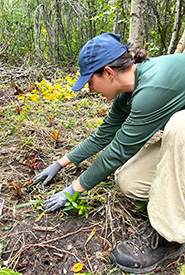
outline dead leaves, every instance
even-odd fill
[[[15,84],[16,83],[11,80],[12,85],[14,86],[16,91],[15,90],[14,95],[21,95],[25,93],[22,89]]]
[[[25,91],[18,86],[13,80],[11,80],[11,84],[14,86],[15,90],[14,95],[21,95],[27,93],[25,92],[29,92],[28,93],[33,91],[34,87],[34,85],[31,85],[31,82],[27,76],[28,86],[27,91],[26,91]]]

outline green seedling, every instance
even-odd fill
[[[54,130],[50,131],[53,133],[51,134],[46,133],[47,136],[55,141],[56,148],[57,147],[58,147],[60,143],[59,138],[60,132],[62,131],[61,128],[58,132]]]
[[[23,163],[19,162],[19,164],[23,166],[27,166],[28,167],[30,172],[33,172],[38,166],[42,164],[42,162],[38,163],[37,162],[34,155],[30,158],[32,159],[26,159],[26,162],[28,163]]]
[[[139,213],[146,214],[147,212],[147,208],[148,202],[146,201],[140,201],[136,200],[134,201],[135,203],[138,207],[137,213],[138,212]]]
[[[10,137],[13,133],[16,127],[16,126],[10,123],[8,124],[12,127],[11,128],[8,132],[7,136],[9,136]]]
[[[66,202],[65,207],[63,210],[64,212],[71,211],[71,210],[76,212],[80,215],[84,213],[85,217],[88,218],[88,212],[87,210],[91,209],[91,206],[86,205],[84,204],[84,200],[82,200],[78,201],[79,196],[79,192],[75,192],[72,197],[66,192],[64,192],[64,193],[68,200],[68,202]]]
[[[11,181],[8,181],[8,183],[12,189],[13,190],[13,194],[17,197],[20,197],[18,198],[22,197],[23,191],[23,189],[21,185],[19,177],[18,178],[17,183],[16,184]]]
[[[69,121],[65,121],[64,123],[64,121],[59,119],[59,120],[62,124],[64,126],[67,128],[71,128],[75,123],[75,118],[70,118]]]
[[[22,137],[23,134],[21,134],[19,139],[20,141],[22,143],[16,146],[21,146],[21,149],[25,148],[24,147],[32,142],[32,139],[29,139],[29,137],[23,138]]]

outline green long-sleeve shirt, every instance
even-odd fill
[[[136,154],[148,139],[156,132],[163,127],[174,113],[185,108],[185,54],[176,54],[172,55],[164,56],[153,58],[149,58],[143,62],[137,65],[135,76],[135,87],[133,93],[120,93],[114,100],[110,111],[102,124],[94,134],[90,136],[76,148],[66,155],[76,166],[85,159],[91,156],[105,148],[101,154],[97,157],[91,165],[80,177],[80,182],[83,188],[87,190],[91,189],[122,165],[129,159]]]

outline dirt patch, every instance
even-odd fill
[[[83,272],[87,272],[91,270],[87,260],[85,260],[87,256],[92,267],[91,267],[95,272],[101,269],[102,261],[104,250],[102,246],[102,242],[99,238],[99,232],[101,232],[101,227],[97,225],[94,225],[86,220],[75,217],[66,221],[58,217],[48,217],[43,219],[35,225],[36,223],[34,218],[27,217],[18,224],[13,230],[10,243],[7,249],[12,252],[15,251],[12,255],[16,258],[12,258],[12,264],[16,266],[16,270],[24,274],[73,274],[70,270],[74,264],[80,262],[84,264]],[[97,231],[87,244],[85,244],[89,236],[93,230]],[[9,253],[7,252],[4,256],[4,260],[8,259]],[[18,258],[16,256],[21,252],[22,252]],[[94,258],[92,262],[92,257]],[[15,254],[15,252],[19,253]]]

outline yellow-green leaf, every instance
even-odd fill
[[[89,242],[96,232],[96,231],[95,227],[90,234],[87,240],[86,241],[85,245]]]
[[[74,265],[71,269],[71,271],[76,272],[74,273],[81,271],[84,265],[82,263],[78,263]]]
[[[185,265],[181,265],[183,266],[179,267],[180,273],[181,275],[185,275]]]
[[[5,268],[1,268],[3,269],[0,269],[0,275],[23,275],[20,273],[14,272],[13,270]]]
[[[45,211],[41,213],[39,217],[34,221],[36,221],[40,220],[43,215],[45,215],[46,211]]]

